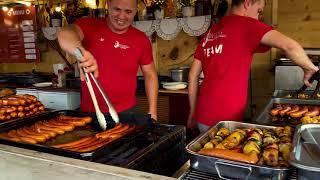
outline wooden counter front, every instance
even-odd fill
[[[187,89],[179,90],[171,90],[159,89],[158,104],[158,121],[162,123],[174,124],[179,125],[184,125],[186,126],[189,112],[188,91]],[[148,100],[145,94],[143,93],[137,93],[137,97],[138,101],[137,108],[141,113],[148,113]]]

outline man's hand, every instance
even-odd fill
[[[157,122],[158,120],[157,119],[157,115],[156,114],[148,113],[151,118],[153,122]]]
[[[310,83],[309,81],[313,74],[317,72],[318,71],[319,71],[318,67],[316,67],[316,68],[312,70],[308,70],[304,69],[304,79],[303,79],[305,86],[306,84],[309,88],[310,87],[312,86],[312,82]]]
[[[196,126],[196,121],[193,119],[192,114],[189,114],[187,122],[187,128],[192,129]]]
[[[93,72],[95,77],[97,78],[99,74],[98,67],[96,60],[90,52],[82,48],[81,47],[81,51],[83,56],[81,60],[80,59],[81,63],[79,64],[80,72],[80,77],[81,81],[84,81],[85,79],[83,72],[81,69],[82,68],[84,68],[84,71],[88,73],[89,73]]]

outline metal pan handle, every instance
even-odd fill
[[[229,178],[225,177],[221,174],[219,169],[219,165],[228,166],[230,166],[242,169],[246,169],[248,170],[248,174],[246,176],[245,180],[249,179],[249,178],[252,173],[252,168],[251,166],[247,166],[235,164],[219,161],[216,161],[215,164],[215,168],[218,174],[219,178],[227,180],[232,180]]]

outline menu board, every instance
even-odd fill
[[[36,17],[35,6],[16,5],[7,9],[0,9],[0,63],[18,63],[39,62],[40,58],[39,50],[37,49],[36,40]]]

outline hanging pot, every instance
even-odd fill
[[[186,67],[181,67],[172,69],[170,70],[171,74],[171,77],[174,82],[188,82],[188,76],[190,68],[191,67],[184,66]]]

